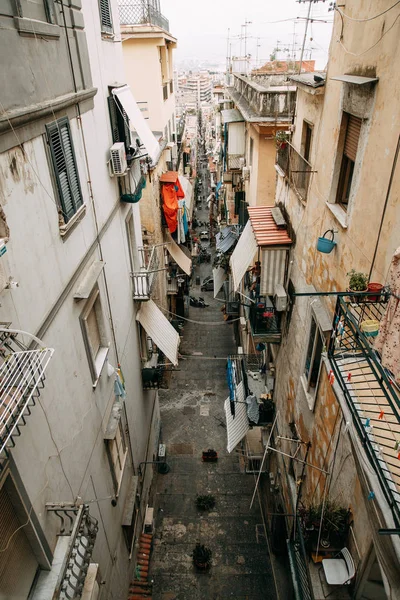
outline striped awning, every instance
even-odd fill
[[[218,267],[213,269],[214,291],[214,297],[215,299],[217,295],[223,285],[225,280],[226,280],[226,274],[224,269],[220,267]]]
[[[136,318],[156,345],[171,362],[175,367],[178,363],[178,350],[180,338],[178,333],[161,311],[153,301],[149,300],[148,302],[142,303],[141,307],[136,316]]]
[[[250,221],[248,221],[230,258],[230,264],[233,277],[234,291],[237,291],[242,280],[248,268],[252,263],[258,248],[257,242]]]
[[[166,243],[166,247],[168,251],[172,258],[189,277],[191,274],[192,261],[183,251],[179,246],[173,239],[169,232],[165,232],[164,238]]]
[[[243,381],[236,388],[235,398],[237,402],[235,406],[235,416],[233,417],[231,413],[230,402],[229,396],[225,401],[224,405],[226,417],[227,431],[227,451],[230,453],[240,442],[243,439],[250,428],[247,413],[247,406],[245,402]]]
[[[263,295],[274,295],[276,286],[278,284],[285,285],[285,280],[289,248],[281,248],[279,249],[263,249],[261,253],[261,268],[260,293]]]

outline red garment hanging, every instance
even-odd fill
[[[183,199],[185,195],[181,186],[178,177],[175,183],[162,183],[163,210],[170,233],[174,233],[177,228],[178,202],[178,199]]]

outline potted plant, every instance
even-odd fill
[[[349,278],[348,291],[351,292],[368,292],[368,275],[364,273],[355,271],[355,268],[346,274]],[[361,301],[365,298],[362,296],[357,296],[355,301]]]
[[[211,566],[212,558],[212,553],[211,549],[202,544],[197,543],[192,553],[193,562],[196,567],[200,570],[207,570]]]
[[[198,495],[196,499],[196,505],[199,510],[204,510],[204,511],[213,509],[214,507],[216,502],[214,496],[209,494],[205,494],[207,495]]]
[[[378,294],[375,296],[368,296],[368,301],[373,302],[378,302],[380,299],[381,294],[384,286],[379,283],[372,282],[368,283],[368,292],[375,292]]]
[[[213,449],[208,449],[207,451],[203,451],[202,456],[203,463],[204,462],[217,462],[218,458],[218,453]]]

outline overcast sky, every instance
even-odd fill
[[[170,32],[178,38],[178,48],[175,56],[178,64],[185,60],[204,60],[224,63],[227,51],[227,34],[230,27],[232,56],[244,55],[244,40],[239,37],[245,30],[242,26],[247,21],[252,21],[247,27],[247,51],[255,62],[258,50],[259,63],[267,61],[279,39],[282,49],[288,48],[292,56],[294,33],[296,42],[298,60],[305,30],[305,18],[296,21],[296,17],[305,17],[309,6],[308,2],[300,4],[294,0],[161,0],[161,8],[164,15],[170,20]],[[307,37],[305,58],[309,59],[310,49],[313,57],[317,62],[317,68],[324,68],[327,61],[332,24],[317,22],[309,24]],[[333,13],[328,11],[329,1],[312,4],[311,12],[312,18],[333,21]],[[289,51],[284,50],[278,54],[278,58],[285,59]]]

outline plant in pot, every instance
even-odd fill
[[[204,510],[204,511],[213,509],[215,505],[216,501],[214,496],[209,494],[205,494],[207,495],[198,495],[196,499],[196,505],[199,510]]]
[[[357,272],[354,268],[346,274],[349,278],[348,291],[351,292],[368,292],[368,275],[361,272]],[[356,301],[360,301],[365,298],[362,296],[356,296],[355,299]]]
[[[211,549],[202,544],[197,543],[192,553],[192,557],[194,565],[200,570],[207,570],[211,566],[212,558],[212,553]]]

